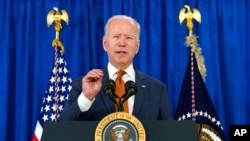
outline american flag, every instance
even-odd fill
[[[36,124],[35,130],[33,135],[32,137],[32,141],[40,141],[42,135],[44,123],[47,121],[57,121],[63,109],[64,103],[66,102],[68,98],[69,92],[71,90],[72,80],[70,76],[70,73],[67,67],[67,64],[65,60],[64,55],[62,51],[59,51],[57,47],[55,47],[54,67],[53,67],[49,81],[48,85],[48,89],[45,91],[45,95],[43,99],[39,118]]]

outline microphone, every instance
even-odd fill
[[[136,88],[135,82],[134,82],[130,80],[126,82],[125,87],[126,94],[122,96],[123,98],[122,103],[126,101],[127,99],[133,95],[135,95],[137,91],[137,86]]]
[[[103,88],[103,91],[106,95],[107,96],[115,103],[117,103],[115,98],[117,98],[117,95],[115,95],[115,82],[111,79],[110,79],[107,81],[106,82]]]

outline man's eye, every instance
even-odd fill
[[[128,36],[127,39],[134,39],[132,37]]]

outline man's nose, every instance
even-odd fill
[[[125,45],[126,43],[126,37],[122,35],[119,41],[119,45]]]

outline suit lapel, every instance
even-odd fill
[[[108,79],[109,81],[109,75],[107,69],[107,67],[104,67],[106,68],[102,69],[104,74],[102,81],[102,87],[99,94],[100,94],[102,99],[103,99],[104,104],[108,112],[110,113],[114,112],[114,108],[109,108],[111,107],[113,107],[111,106],[115,104],[105,95],[103,91],[103,87],[105,84]]]
[[[138,71],[134,71],[136,72],[136,77],[135,81],[136,79],[137,92],[135,96],[134,106],[133,113],[134,115],[135,113],[135,115],[140,113],[140,111],[142,108],[147,92],[147,88],[148,84],[147,85],[146,77]]]

